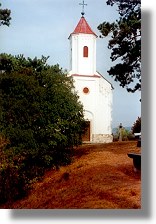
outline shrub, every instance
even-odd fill
[[[21,158],[18,158],[18,162],[14,163],[14,160],[11,154],[13,153],[11,152],[7,154],[4,150],[4,147],[0,147],[0,204],[5,202],[8,201],[12,201],[19,198],[24,196],[27,192],[28,188],[28,179],[22,171],[21,173],[21,167],[22,162]],[[7,142],[1,137],[5,143]]]
[[[134,123],[132,127],[132,131],[133,135],[135,133],[140,133],[141,131],[141,117],[138,117],[136,121]]]
[[[82,126],[84,122],[83,115],[83,107],[78,101],[78,96],[73,91],[73,81],[60,69],[58,65],[52,66],[46,65],[46,58],[30,60],[30,58],[26,59],[22,56],[16,57],[5,55],[1,55],[2,59],[0,65],[4,72],[0,76],[0,86],[1,90],[0,97],[1,106],[0,113],[0,132],[10,140],[10,147],[15,149],[15,154],[19,154],[23,152],[26,152],[33,157],[37,157],[39,154],[40,160],[42,159],[49,164],[59,160],[63,155],[67,158],[67,154],[70,156],[71,151],[69,149],[81,142]]]
[[[25,188],[32,179],[37,177],[43,175],[45,169],[54,166],[56,167],[70,163],[72,155],[72,147],[81,143],[81,135],[83,131],[84,120],[83,115],[83,108],[78,99],[78,97],[73,91],[74,88],[72,79],[67,77],[67,76],[58,65],[48,66],[46,63],[47,58],[43,57],[40,59],[26,59],[22,56],[14,57],[10,55],[2,54],[0,56],[0,91],[0,133],[9,141],[3,148],[4,159],[0,169],[1,187],[1,194],[5,197],[7,190],[12,189],[10,191],[15,198],[23,194],[26,190]],[[10,201],[11,194],[7,196]],[[15,185],[12,181],[16,178]]]
[[[121,132],[122,134],[122,141],[133,140],[135,139],[135,137],[132,132],[128,130],[123,127],[122,128]],[[118,141],[119,139],[119,130],[118,128],[116,132],[113,136],[113,141]]]

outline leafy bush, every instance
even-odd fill
[[[28,189],[28,186],[26,181],[26,177],[20,171],[20,169],[12,164],[7,164],[7,166],[0,169],[0,203],[3,203],[7,201],[12,201],[24,196],[26,193]]]
[[[132,133],[140,133],[141,131],[141,117],[138,117],[136,121],[134,123],[132,127]]]
[[[22,56],[14,57],[10,55],[2,54],[0,56],[0,106],[0,131],[1,135],[8,139],[8,143],[3,148],[3,154],[5,155],[0,170],[0,177],[3,184],[0,184],[0,194],[5,195],[5,192],[11,188],[12,195],[17,196],[16,189],[21,195],[20,190],[14,188],[21,185],[22,192],[27,183],[34,178],[43,174],[45,169],[52,166],[58,167],[58,166],[68,164],[71,160],[73,146],[81,143],[81,135],[83,131],[84,122],[83,113],[83,108],[78,100],[78,96],[73,91],[73,81],[60,69],[58,65],[52,66],[47,65],[46,62],[47,58],[43,57],[40,59],[26,59]],[[15,186],[11,181],[15,180]],[[6,184],[6,186],[1,186]]]
[[[13,158],[11,154],[13,154],[11,150],[8,154],[5,152],[4,151],[4,145],[6,145],[8,143],[5,138],[4,139],[1,135],[0,140],[1,138],[0,145],[0,203],[3,203],[7,201],[11,201],[19,198],[25,195],[28,189],[28,182],[26,176],[25,177],[24,173],[20,172],[20,167],[21,163],[20,159],[18,159],[18,163],[15,164]]]
[[[134,140],[135,138],[135,137],[132,132],[128,130],[123,127],[122,128],[121,132],[122,136],[122,141]],[[119,130],[118,128],[116,132],[113,136],[113,141],[118,141],[119,139]]]
[[[55,157],[57,152],[64,149],[80,143],[80,136],[82,132],[83,116],[83,110],[82,106],[78,101],[78,97],[73,92],[73,83],[71,79],[67,77],[67,75],[62,72],[58,65],[52,66],[45,65],[46,60],[43,56],[42,60],[34,59],[35,60],[26,59],[22,56],[16,57],[6,55],[2,55],[0,66],[4,72],[0,75],[0,86],[1,90],[0,97],[1,106],[0,115],[1,122],[0,127],[0,132],[4,134],[10,141],[10,147],[14,147],[16,149],[16,153],[20,153],[20,151],[26,151],[35,156],[39,154],[44,157],[48,153],[51,157]]]

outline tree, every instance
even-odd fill
[[[119,82],[121,87],[126,88],[128,92],[133,92],[141,90],[141,0],[107,0],[107,5],[113,6],[115,4],[117,5],[120,18],[113,23],[105,22],[99,25],[98,28],[102,35],[101,37],[105,37],[111,34],[111,37],[108,44],[108,48],[112,50],[110,59],[111,57],[112,62],[118,63],[114,66],[112,66],[108,72],[110,76],[114,77],[114,80]]]
[[[64,161],[70,160],[72,146],[80,144],[80,138],[84,121],[83,116],[83,107],[78,101],[78,96],[72,92],[74,82],[60,69],[58,65],[50,66],[46,64],[47,57],[42,57],[42,59],[36,59],[24,58],[23,55],[13,57],[15,56],[4,54],[0,54],[0,90],[1,88],[0,97],[0,131],[10,142],[9,147],[13,150],[15,154],[28,154],[41,164],[58,164]]]
[[[133,132],[121,126],[120,126],[116,128],[116,131],[113,135],[113,140],[116,141],[125,141],[134,139],[134,137],[132,133]],[[121,136],[121,140],[120,138]]]
[[[141,117],[138,117],[136,121],[134,123],[132,127],[132,131],[133,135],[135,133],[140,133],[141,131]]]
[[[1,9],[1,2],[0,4],[0,27],[1,25],[5,25],[9,26],[10,24],[11,16],[10,18],[11,10],[7,9]]]

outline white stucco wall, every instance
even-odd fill
[[[96,112],[97,118],[96,122],[97,126],[97,134],[101,133],[102,134],[112,134],[112,85],[108,82],[102,77],[99,80],[99,86],[97,100],[98,98],[98,103],[97,107],[98,109]]]
[[[110,83],[106,81],[103,77],[98,78],[96,77],[87,77],[75,76],[73,77],[74,81],[75,89],[80,98],[80,100],[82,103],[84,107],[85,115],[85,119],[90,121],[91,123],[91,141],[98,141],[95,139],[100,137],[101,135],[100,139],[107,135],[111,135],[112,133],[112,87]],[[89,93],[85,94],[82,89],[86,87],[89,88]],[[108,142],[112,141],[112,139],[108,141]]]
[[[69,39],[70,41],[70,74],[79,74],[86,75],[95,74],[96,70],[96,38],[94,35],[90,34],[72,34]],[[83,57],[83,47],[86,46],[88,47],[88,57]]]

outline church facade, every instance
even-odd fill
[[[70,34],[69,38],[70,44],[70,67],[69,76],[72,76],[74,81],[75,90],[79,96],[84,108],[84,114],[86,122],[87,128],[85,133],[83,137],[83,142],[98,143],[105,143],[112,142],[113,139],[112,134],[112,92],[113,88],[110,82],[107,81],[101,74],[96,71],[96,42],[97,36],[92,30],[85,18],[83,14],[74,31]]]

